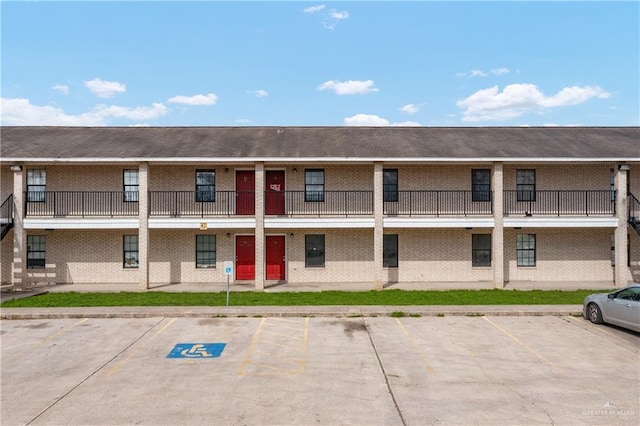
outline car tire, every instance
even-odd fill
[[[588,318],[591,322],[595,324],[599,324],[603,323],[602,314],[600,309],[598,305],[594,303],[591,303],[587,306],[587,310]]]

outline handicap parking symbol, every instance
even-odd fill
[[[226,345],[225,343],[179,343],[168,353],[167,358],[215,358],[220,357]]]

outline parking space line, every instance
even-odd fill
[[[558,367],[539,353],[533,349],[516,337],[503,328],[498,325],[494,322],[485,316],[481,317],[486,321],[490,323],[492,326],[505,335],[539,359],[539,360],[548,365],[551,369],[555,370],[560,373],[564,374],[564,371]]]
[[[308,336],[309,318],[305,318],[302,330],[299,321],[283,320],[267,317],[262,320],[255,331],[244,358],[238,370],[238,375],[300,375],[304,374],[307,357]],[[275,331],[269,330],[268,327],[275,327],[288,329],[296,333],[284,334]],[[294,352],[293,354],[283,353],[282,348]],[[299,367],[293,371],[290,364],[294,364]],[[274,341],[275,338],[286,339],[283,341]],[[290,325],[297,325],[297,327],[289,326]]]
[[[169,326],[175,322],[179,318],[172,318],[169,322],[162,327],[154,334],[144,343],[139,345],[133,350],[124,358],[117,363],[109,370],[104,374],[108,376],[113,376],[120,368],[141,351],[146,348],[153,339],[166,330]],[[135,343],[141,341],[139,340],[147,334],[145,333],[137,339],[128,346],[123,351],[119,352],[122,353],[128,349]],[[165,317],[160,321],[154,327],[166,319]]]
[[[425,357],[420,350],[413,337],[404,326],[398,318],[394,318],[397,324],[405,335],[413,349],[415,354],[417,355],[423,365],[429,373],[433,373],[434,371],[427,361]]]
[[[35,342],[28,346],[28,351],[32,350],[43,345],[52,339],[58,337],[85,322],[88,321],[88,318],[84,318],[71,325],[70,325],[59,330],[53,334],[39,340]],[[4,361],[10,361],[19,358],[23,356],[24,351],[20,352],[4,358]]]

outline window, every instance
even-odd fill
[[[215,202],[215,170],[196,170],[196,202]]]
[[[384,234],[383,237],[383,267],[392,268],[398,268],[398,234]]]
[[[535,266],[536,262],[536,238],[535,234],[517,234],[517,266]]]
[[[474,267],[491,266],[491,234],[472,234],[472,266]]]
[[[517,197],[517,201],[535,201],[536,197],[535,170],[531,169],[518,169],[516,172],[516,181]]]
[[[45,268],[46,240],[44,235],[27,235],[27,269],[41,269]]]
[[[615,234],[611,234],[610,243],[611,248],[610,252],[611,256],[611,266],[615,266]]]
[[[139,201],[139,170],[124,170],[123,175],[124,199],[125,202],[135,202]]]
[[[138,240],[138,235],[124,235],[123,244],[123,268],[138,268],[139,263]]]
[[[610,201],[615,201],[616,197],[616,188],[615,177],[615,173],[614,169],[610,169]]]
[[[325,267],[325,236],[322,234],[310,234],[305,236],[305,267]]]
[[[46,202],[46,170],[42,169],[34,169],[32,170],[27,170],[27,202]]]
[[[491,190],[490,179],[490,169],[472,169],[472,201],[490,201],[490,194]]]
[[[306,169],[305,172],[305,202],[324,202],[324,182],[325,184],[324,169]]]
[[[398,169],[383,169],[383,201],[388,202],[398,202]]]
[[[216,262],[216,235],[196,235],[196,268],[215,268]]]

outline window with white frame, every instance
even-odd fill
[[[307,234],[305,237],[305,267],[325,267],[325,234]]]
[[[517,234],[517,266],[536,266],[536,234]]]
[[[196,268],[215,268],[216,262],[216,235],[196,235]]]
[[[491,266],[491,234],[472,234],[472,266],[474,267]]]
[[[41,269],[45,268],[46,250],[46,237],[43,235],[27,235],[27,269]]]
[[[32,202],[46,202],[46,169],[28,169],[27,172],[27,201]]]
[[[325,179],[324,170],[322,169],[305,169],[305,202],[324,202]]]
[[[210,169],[208,170],[196,170],[196,201],[201,202],[215,202],[215,170]]]
[[[516,172],[516,179],[517,201],[536,201],[536,175],[534,169],[517,169]]]
[[[398,251],[398,234],[384,234],[383,237],[383,267],[390,268],[397,268],[399,256]]]
[[[136,169],[132,169],[128,170],[123,170],[123,179],[124,201],[127,202],[139,202],[139,171]]]
[[[124,235],[123,240],[123,268],[138,268],[139,264],[139,254],[138,235]]]

